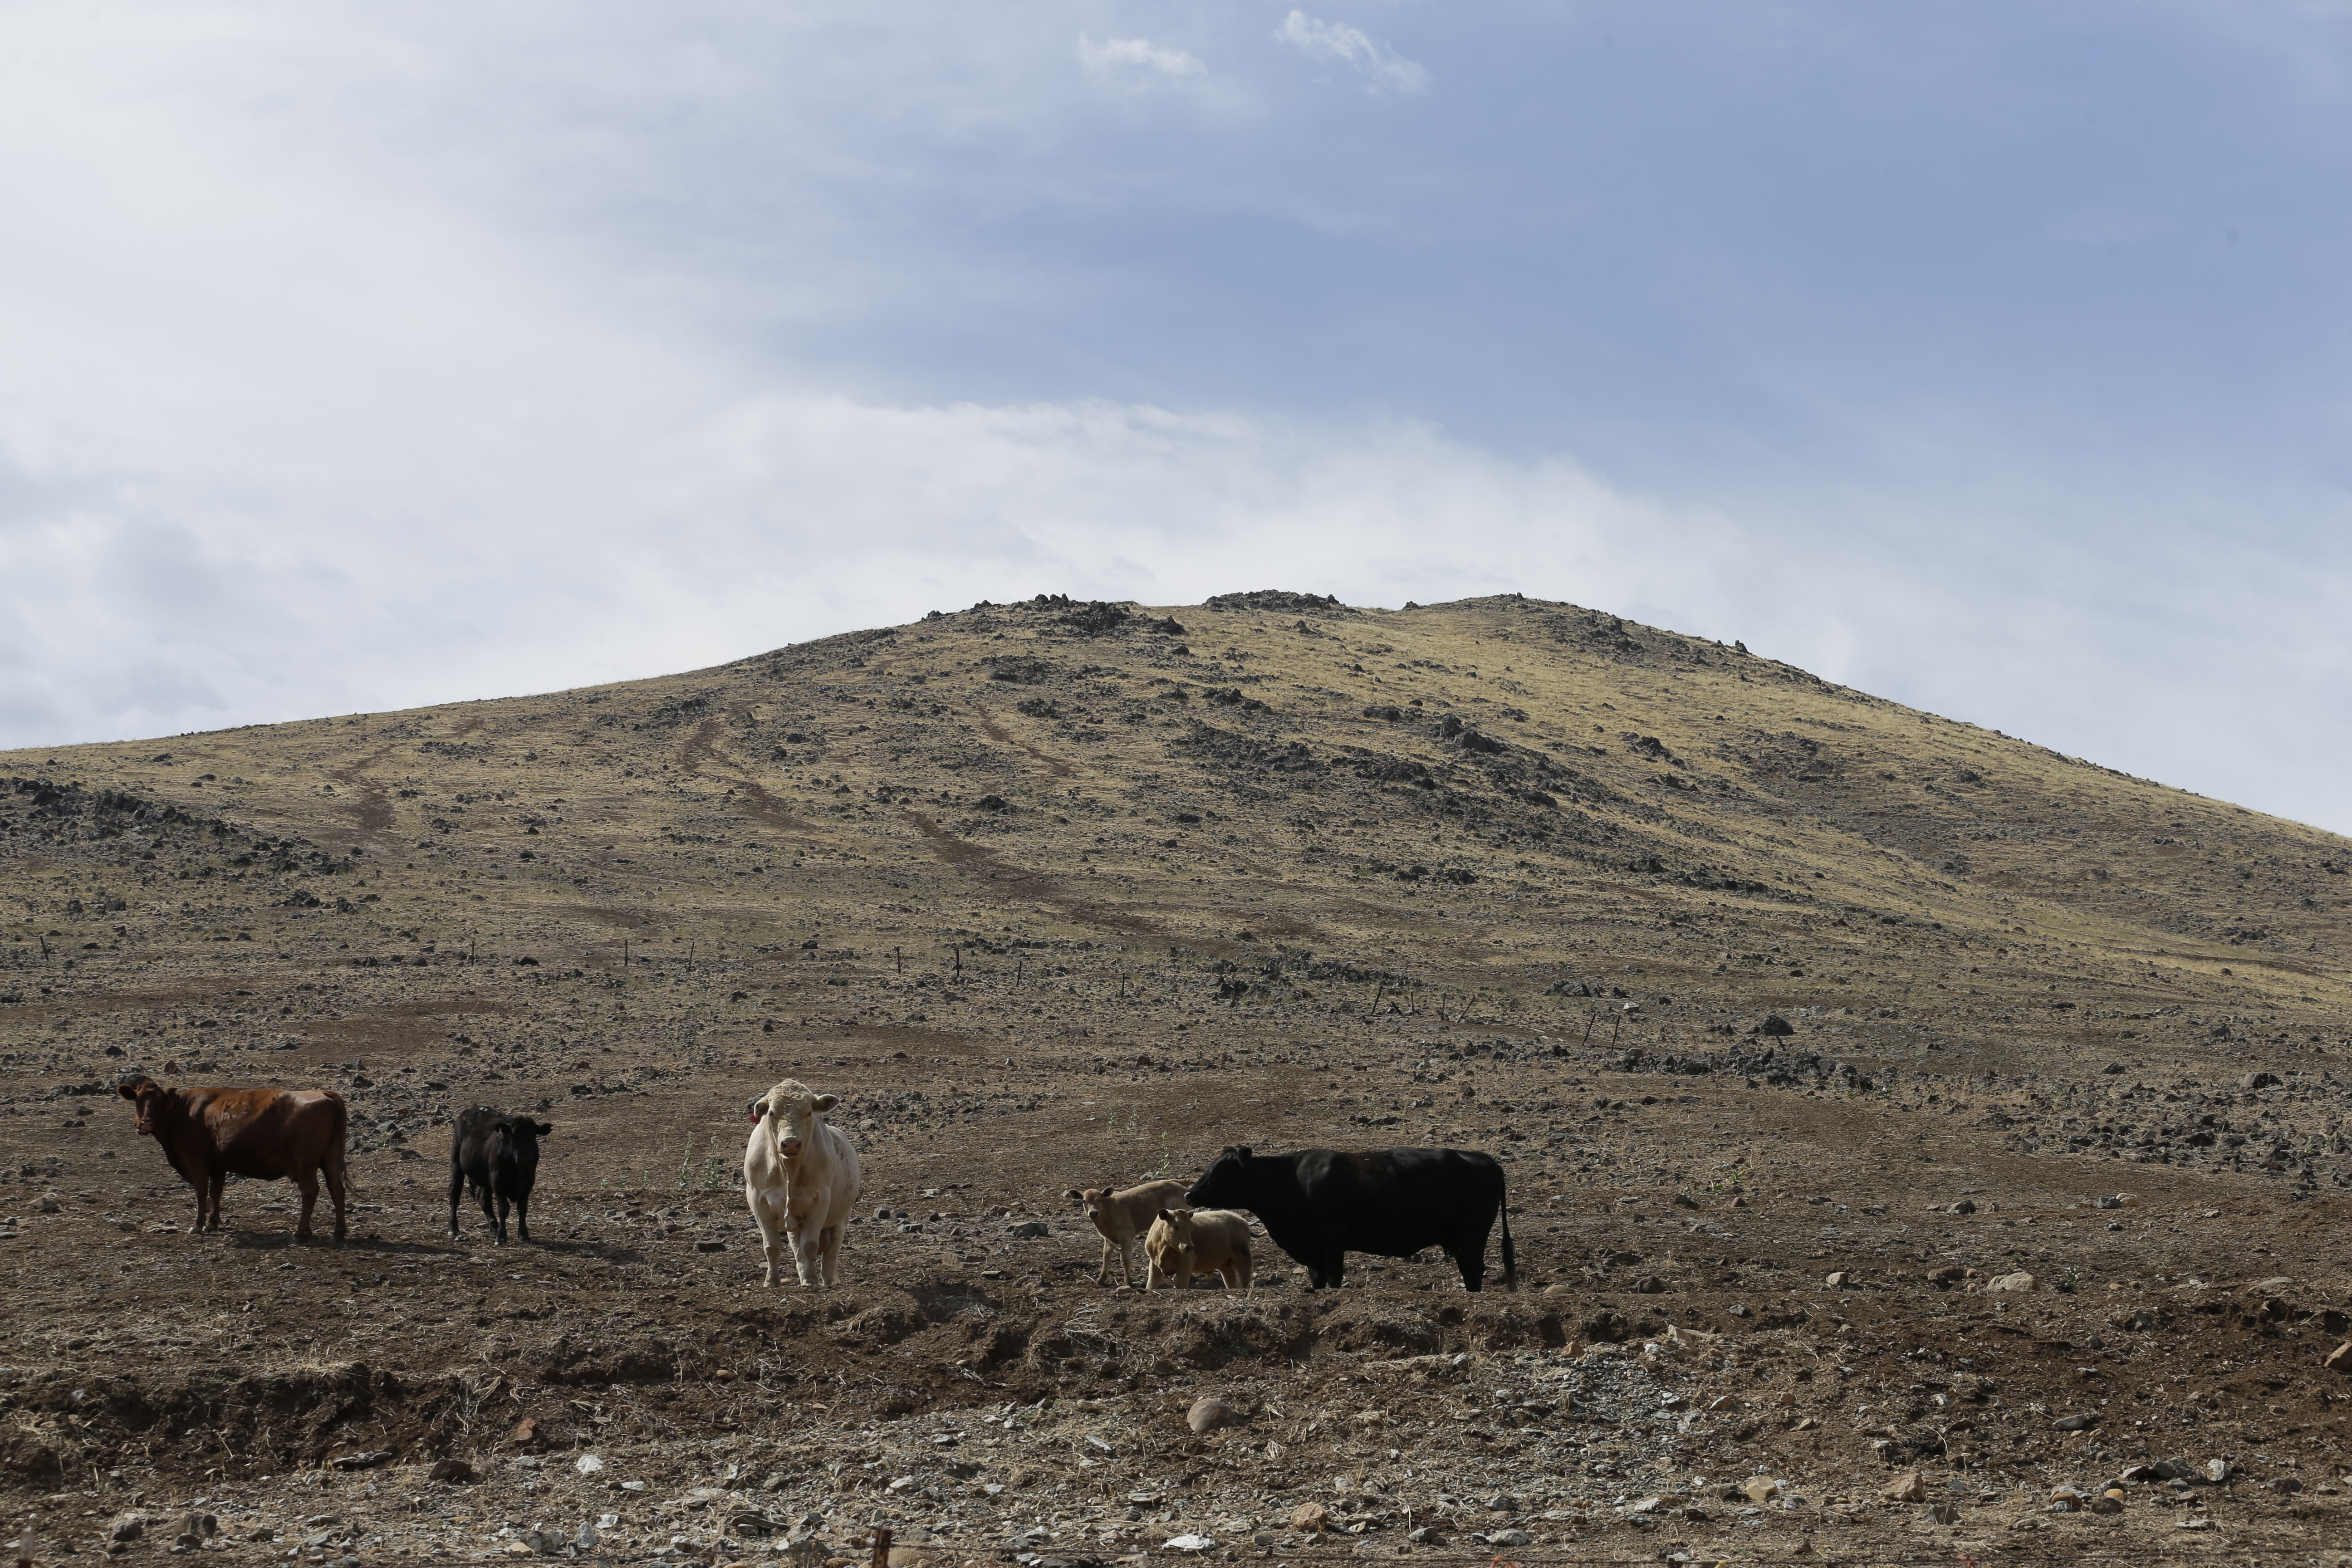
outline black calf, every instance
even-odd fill
[[[470,1184],[495,1231],[497,1246],[507,1241],[506,1218],[511,1204],[519,1238],[528,1244],[528,1210],[539,1161],[538,1137],[552,1132],[552,1125],[478,1106],[460,1114],[453,1131],[449,1191],[450,1235],[458,1236],[458,1204],[467,1186]]]

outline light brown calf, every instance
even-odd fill
[[[1114,1251],[1119,1261],[1123,1284],[1132,1286],[1131,1248],[1145,1234],[1161,1209],[1181,1200],[1188,1184],[1170,1178],[1116,1192],[1106,1189],[1069,1189],[1065,1196],[1083,1204],[1087,1216],[1104,1238],[1097,1283],[1106,1283]]]
[[[1249,1222],[1245,1216],[1234,1211],[1170,1207],[1160,1212],[1146,1237],[1147,1289],[1155,1288],[1160,1279],[1171,1280],[1177,1289],[1189,1289],[1194,1274],[1217,1274],[1225,1289],[1248,1289],[1252,1276]]]

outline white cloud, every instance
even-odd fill
[[[1182,49],[1161,47],[1145,38],[1111,38],[1097,44],[1081,33],[1078,47],[1081,63],[1091,75],[1134,84],[1156,77],[1171,79],[1206,76],[1208,68],[1202,60]]]
[[[1293,8],[1273,36],[1310,57],[1337,60],[1353,67],[1367,79],[1368,90],[1416,94],[1427,90],[1430,75],[1424,68],[1402,57],[1385,44],[1353,26],[1318,20]]]

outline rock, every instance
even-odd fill
[[[593,1522],[583,1521],[580,1526],[572,1544],[583,1552],[593,1549],[599,1542],[599,1533]]]
[[[1205,1396],[1195,1401],[1188,1412],[1186,1419],[1192,1431],[1200,1434],[1240,1423],[1244,1418],[1240,1413],[1222,1399],[1213,1396]]]
[[[2040,1282],[2032,1273],[2021,1270],[1995,1278],[1989,1281],[1986,1288],[1990,1292],[2033,1292],[2040,1289]]]
[[[109,1540],[115,1542],[129,1542],[138,1541],[143,1533],[147,1521],[143,1517],[133,1514],[127,1514],[115,1521],[109,1535]]]
[[[535,1418],[524,1418],[512,1428],[508,1436],[507,1441],[513,1447],[525,1448],[536,1447],[542,1441],[540,1424]]]
[[[2056,1424],[2057,1429],[2068,1432],[2077,1432],[2086,1430],[2095,1425],[2095,1415],[2077,1413],[2062,1417]]]
[[[1519,1499],[1504,1494],[1499,1494],[1488,1500],[1486,1506],[1489,1511],[1514,1513],[1521,1510],[1522,1505]]]
[[[341,1470],[353,1470],[368,1468],[381,1464],[394,1457],[391,1450],[367,1450],[335,1457],[330,1461],[333,1468]]]
[[[1505,1547],[1522,1547],[1530,1543],[1531,1538],[1528,1531],[1515,1527],[1500,1531],[1489,1532],[1486,1538],[1488,1545]]]
[[[1031,1220],[1011,1227],[1010,1233],[1014,1238],[1030,1239],[1043,1238],[1049,1234],[1049,1228],[1044,1221]]]
[[[1329,1521],[1328,1510],[1321,1504],[1309,1502],[1300,1504],[1294,1508],[1289,1517],[1289,1528],[1294,1531],[1313,1533],[1321,1532],[1328,1528]]]
[[[2098,1197],[2095,1201],[2095,1207],[2101,1210],[2109,1210],[2122,1207],[2119,1197],[2109,1195]]]
[[[1420,1526],[1408,1532],[1407,1539],[1412,1543],[1423,1545],[1438,1543],[1443,1538],[1435,1526]],[[1260,1542],[1266,1545],[1271,1542]]]
[[[1969,1199],[1963,1198],[1950,1205],[1948,1212],[1958,1215],[1971,1215],[1978,1212],[1978,1206]]]
[[[2326,1370],[2341,1373],[2352,1373],[2352,1342],[2347,1342],[2337,1347],[2326,1357],[2323,1364]]]
[[[1753,1503],[1760,1505],[1769,1501],[1780,1494],[1781,1488],[1779,1480],[1768,1476],[1757,1475],[1739,1484],[1739,1490]]]
[[[2242,1076],[2236,1081],[2239,1089],[2251,1091],[2279,1085],[2283,1080],[2275,1074],[2266,1071],[2254,1071]]]
[[[428,1473],[429,1479],[456,1484],[469,1484],[480,1480],[479,1474],[472,1464],[461,1458],[448,1458],[436,1461]]]
[[[1853,1288],[1855,1281],[1852,1272],[1841,1270],[1832,1272],[1824,1277],[1823,1287],[1828,1289],[1836,1290]]]
[[[1187,1533],[1171,1538],[1163,1542],[1163,1550],[1196,1552],[1213,1549],[1219,1542],[1213,1538],[1197,1534]]]
[[[2302,1484],[2299,1480],[2290,1477],[2282,1477],[2272,1479],[2268,1485],[2273,1491],[2283,1495],[2291,1495],[2301,1492],[2304,1489]]]
[[[45,1192],[37,1201],[36,1206],[38,1214],[52,1215],[61,1212],[61,1203],[57,1194]]]
[[[1936,1505],[1930,1508],[1928,1517],[1935,1523],[1951,1525],[1960,1522],[1960,1513],[1958,1508],[1948,1503]]]
[[[1900,1476],[1884,1489],[1882,1495],[1891,1501],[1915,1503],[1927,1500],[1928,1492],[1922,1478],[1917,1472],[1909,1472]]]
[[[606,1467],[605,1461],[598,1456],[592,1453],[580,1456],[574,1462],[574,1470],[581,1474],[589,1475],[602,1472]]]
[[[2229,1463],[2222,1458],[2215,1458],[2209,1461],[2204,1468],[2205,1479],[2213,1483],[2221,1483],[2230,1479],[2233,1472]]]
[[[2087,1506],[2089,1511],[2095,1514],[2109,1515],[2121,1512],[2124,1505],[2122,1494],[2113,1491],[2101,1494],[2089,1500]]]
[[[2210,1520],[2206,1518],[2192,1518],[2178,1521],[2174,1527],[2179,1530],[2199,1531],[2210,1531],[2213,1528]]]
[[[1795,1033],[1793,1026],[1784,1018],[1776,1014],[1769,1015],[1758,1026],[1758,1033],[1770,1037],[1790,1037]]]

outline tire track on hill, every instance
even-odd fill
[[[942,862],[956,871],[984,874],[985,879],[999,884],[991,893],[999,898],[1028,898],[1049,905],[1075,921],[1136,935],[1164,935],[1164,928],[1155,921],[1098,901],[1073,897],[1058,879],[1005,863],[998,853],[954,837],[925,814],[909,810],[902,814],[923,836]]]
[[[718,732],[728,721],[747,714],[755,704],[746,702],[732,706],[725,713],[704,720],[680,745],[679,761],[686,773],[700,776],[706,762],[717,763],[736,783],[737,798],[748,814],[772,826],[803,835],[811,834],[814,827],[754,780],[718,747]]]

